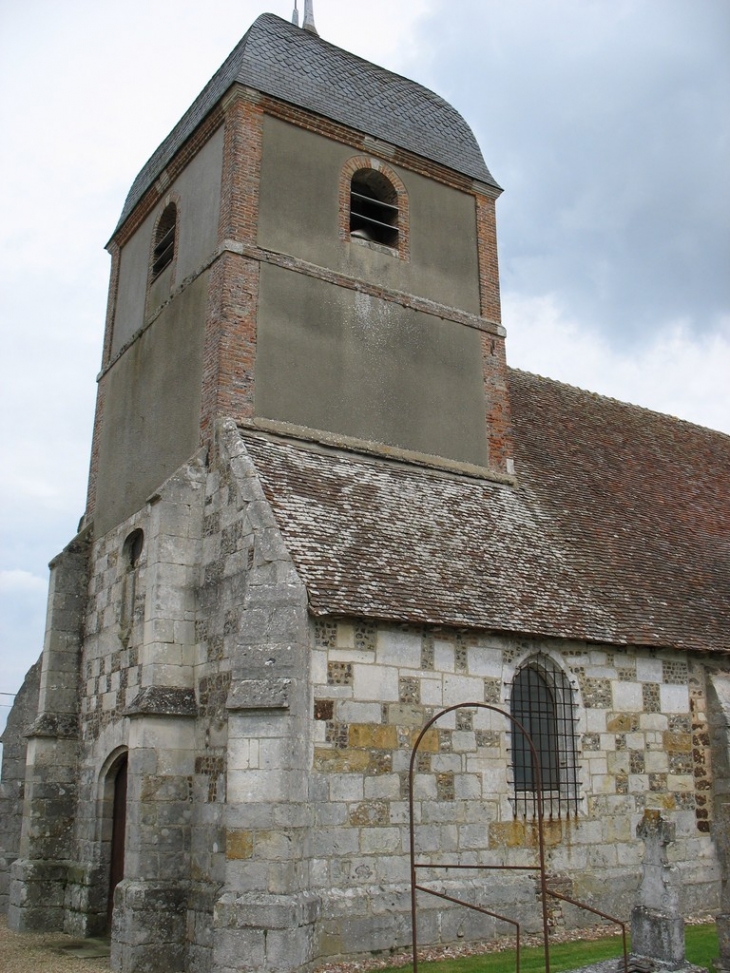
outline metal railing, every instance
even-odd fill
[[[620,927],[622,935],[624,973],[629,973],[626,924],[615,917],[549,888],[545,860],[544,813],[540,759],[532,738],[523,724],[509,713],[495,705],[478,702],[469,702],[451,706],[440,711],[423,726],[413,746],[409,769],[409,828],[413,973],[418,973],[418,892],[424,893],[502,921],[515,927],[516,951],[516,973],[520,973],[521,949],[521,926],[519,922],[480,906],[419,883],[418,872],[424,870],[438,870],[538,872],[538,884],[541,903],[545,973],[550,973],[549,915],[548,902],[550,898],[557,899],[589,912]],[[481,709],[499,714],[518,730],[527,746],[531,757],[537,815],[537,861],[530,865],[438,863],[416,860],[416,828],[414,810],[414,774],[420,745],[426,733],[445,715],[461,709]]]

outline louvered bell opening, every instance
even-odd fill
[[[155,247],[153,263],[153,279],[159,275],[172,261],[174,254],[175,228],[173,225],[165,234],[159,244]]]
[[[390,182],[374,170],[363,170],[353,177],[351,189],[350,222],[350,232],[353,237],[381,244],[393,248],[397,248],[399,239],[398,220],[399,209],[395,202],[397,195]]]
[[[176,207],[171,203],[164,211],[157,229],[157,241],[153,253],[152,276],[153,280],[161,274],[172,262],[175,250],[176,218]]]

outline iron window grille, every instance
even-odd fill
[[[516,814],[537,816],[538,788],[541,794],[545,816],[553,817],[577,815],[579,802],[577,746],[574,694],[566,675],[548,657],[540,656],[527,661],[515,674],[511,694],[511,713],[530,736],[537,753],[537,770],[525,734],[518,726],[513,727],[511,741],[511,761]]]

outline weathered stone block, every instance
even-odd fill
[[[197,705],[194,690],[190,689],[158,686],[151,686],[141,690],[128,708],[125,715],[192,716],[197,715]]]
[[[689,712],[689,693],[687,685],[660,685],[661,713],[668,714],[685,713]]]
[[[366,749],[396,749],[398,745],[398,736],[396,727],[371,724],[351,724],[349,734],[350,747]]]
[[[338,750],[322,748],[316,748],[314,755],[314,769],[332,774],[353,773],[365,770],[370,762],[370,754],[364,750]]]
[[[377,664],[398,666],[403,668],[420,669],[421,664],[422,641],[420,632],[415,632],[383,629],[378,632],[376,654]]]
[[[242,676],[259,675],[259,670],[263,670],[269,675],[281,676],[288,675],[299,670],[304,663],[302,647],[286,642],[256,645],[246,644],[236,644],[233,662],[235,666],[235,673]]]
[[[266,970],[265,933],[263,929],[222,928],[217,924],[214,937],[213,956],[213,973],[227,973],[231,971],[237,973]]]
[[[353,664],[353,680],[355,698],[364,701],[399,702],[399,676],[397,668],[367,664]]]
[[[292,685],[291,679],[281,678],[271,678],[269,679],[243,679],[232,683],[226,702],[226,708],[230,710],[261,709],[288,709],[290,704],[290,696]]]
[[[343,919],[341,923],[341,936],[348,945],[348,951],[360,953],[392,950],[407,945],[411,939],[410,916],[366,916]]]
[[[685,965],[685,947],[684,920],[678,916],[639,906],[633,910],[631,920],[631,933],[632,953],[659,961],[670,969],[676,969]]]

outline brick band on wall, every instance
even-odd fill
[[[260,267],[259,262],[225,251],[212,267],[205,329],[200,428],[202,444],[211,440],[214,419],[219,415],[254,416],[254,384],[256,349],[256,330]],[[220,214],[218,231],[219,245],[228,240],[250,245],[255,244],[258,228],[260,175],[263,134],[263,113],[261,108],[236,91],[226,104],[226,113]]]

